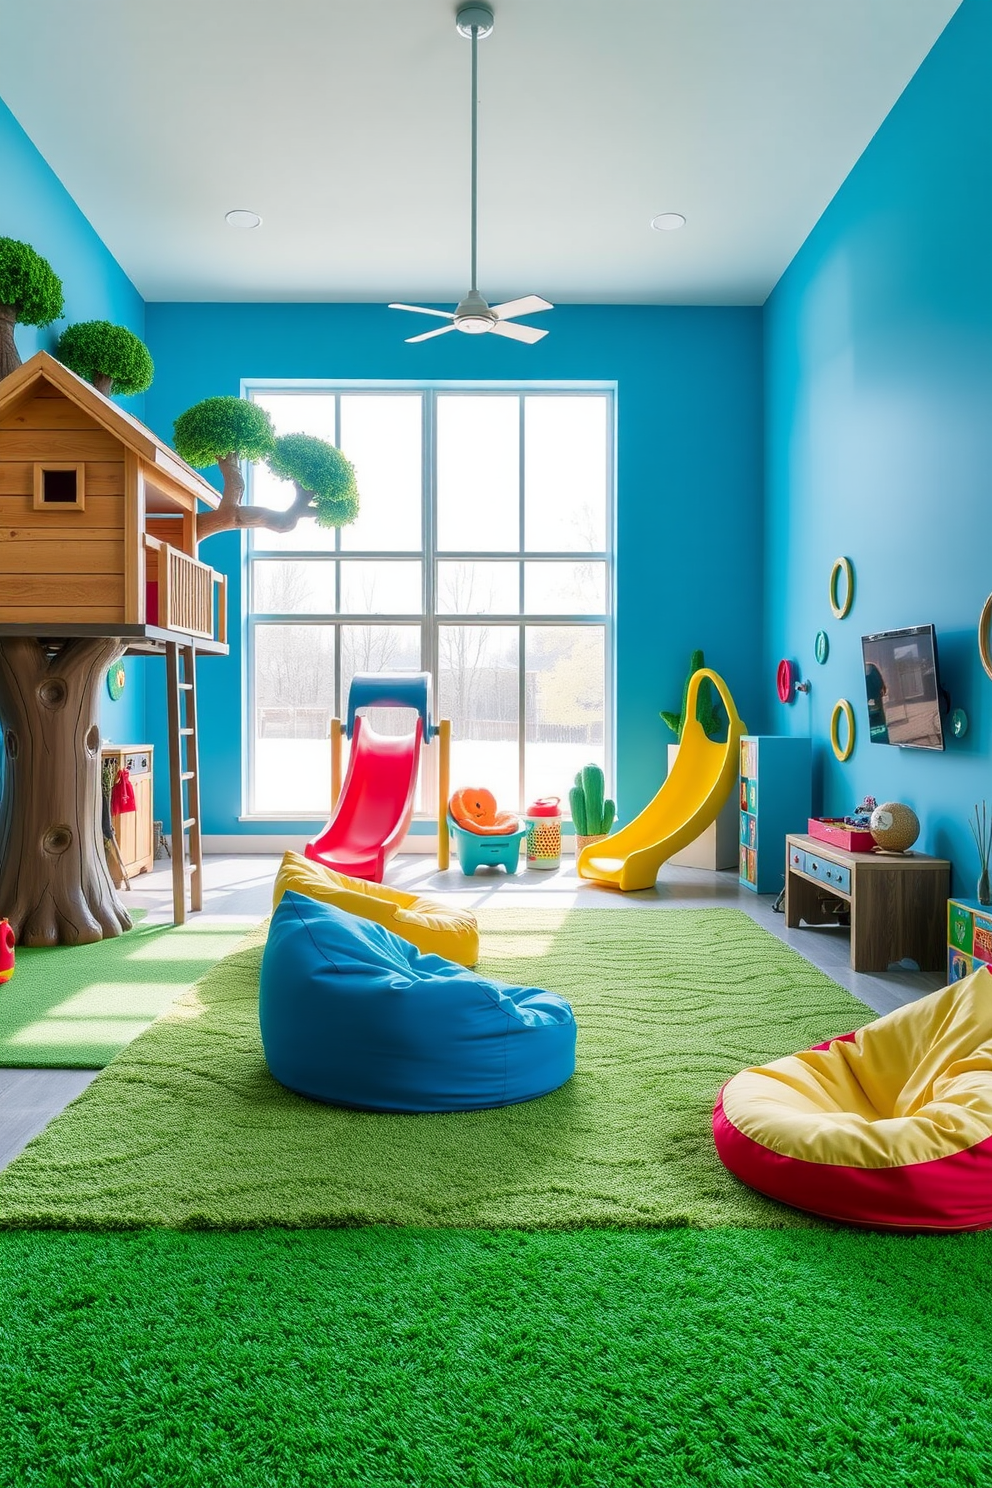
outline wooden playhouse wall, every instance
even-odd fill
[[[122,623],[125,618],[125,449],[122,443],[54,389],[36,388],[29,399],[0,416],[0,623]],[[57,463],[84,462],[84,509],[34,509],[34,472],[37,461]],[[133,544],[136,534],[126,534]]]

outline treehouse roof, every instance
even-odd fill
[[[41,351],[0,381],[0,418],[37,394],[44,384],[79,407],[105,430],[145,462],[168,475],[212,509],[219,505],[219,493],[198,473],[142,423],[46,352]]]

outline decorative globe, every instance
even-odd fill
[[[875,808],[870,818],[869,829],[876,843],[886,851],[901,852],[908,850],[916,841],[920,832],[920,823],[912,809],[903,803],[885,802]]]

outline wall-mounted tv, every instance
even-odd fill
[[[944,740],[941,713],[941,693],[934,626],[928,625],[862,636],[862,644],[871,742],[926,749],[944,749]]]

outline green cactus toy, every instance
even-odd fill
[[[581,785],[581,773],[576,779],[576,784],[570,789],[569,796],[571,814],[576,834],[582,836],[589,835],[584,792]]]
[[[612,799],[604,799],[604,777],[602,769],[598,765],[590,764],[580,770],[569,793],[571,813],[576,834],[580,836],[599,836],[609,833],[615,819],[615,804]]]
[[[708,738],[714,738],[722,729],[723,725],[715,704],[713,688],[709,678],[704,678],[698,690],[696,716]],[[678,741],[681,741],[686,719],[686,710],[689,686],[692,676],[705,665],[703,650],[697,649],[691,653],[689,671],[684,684],[680,714],[663,710],[659,716],[675,734]]]

